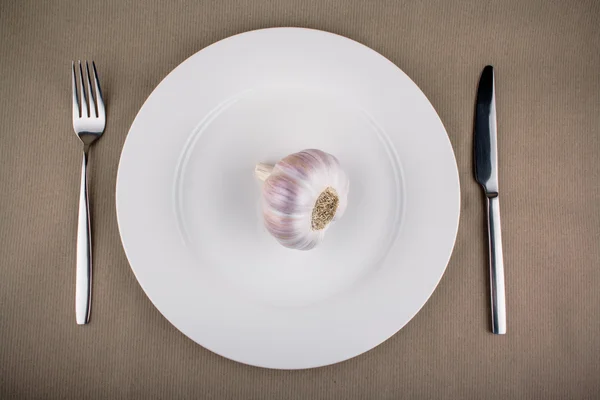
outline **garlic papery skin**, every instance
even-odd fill
[[[262,191],[262,208],[265,226],[271,235],[275,237],[280,244],[291,249],[310,250],[322,242],[326,230],[330,227],[331,223],[340,219],[346,210],[349,187],[349,180],[336,157],[320,150],[309,149],[287,156],[273,166],[261,163],[257,164],[255,171],[256,177],[265,182]]]

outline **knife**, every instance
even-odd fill
[[[476,180],[482,187],[486,197],[489,246],[489,259],[491,302],[492,332],[496,334],[506,334],[506,314],[504,270],[501,235],[498,180],[497,135],[494,69],[490,64],[483,69],[478,87],[475,122],[474,145],[475,176]]]

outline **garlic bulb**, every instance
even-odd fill
[[[257,164],[254,174],[265,183],[262,190],[263,200],[263,215],[266,228],[283,246],[294,249],[305,250],[312,249],[321,242],[331,222],[338,220],[345,212],[349,187],[349,179],[334,156],[319,150],[309,149],[285,157],[274,166],[261,163]]]

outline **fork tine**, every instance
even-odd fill
[[[97,71],[96,66],[94,61],[92,61],[93,72],[94,76],[95,88],[97,105],[98,117],[101,118],[105,118],[105,107],[104,105],[102,93],[100,85]]]
[[[90,73],[88,61],[86,59],[86,69],[87,81],[87,85],[89,92],[89,98],[90,116],[94,116],[98,117],[98,112],[97,114],[96,107],[94,97],[94,93],[92,87],[90,76]]]
[[[79,78],[81,97],[80,95],[81,101],[81,114],[82,118],[89,118],[89,114],[87,101],[87,97],[86,90],[83,78],[83,74],[81,62],[79,60]]]
[[[74,63],[72,60],[72,77],[73,99],[73,117],[76,118],[80,118],[79,103],[77,91],[76,79],[76,75]]]

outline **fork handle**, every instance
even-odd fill
[[[88,155],[87,148],[83,153],[79,202],[77,241],[76,287],[76,321],[79,326],[89,322],[91,307],[91,275],[92,269],[91,246],[91,237],[87,175]]]

